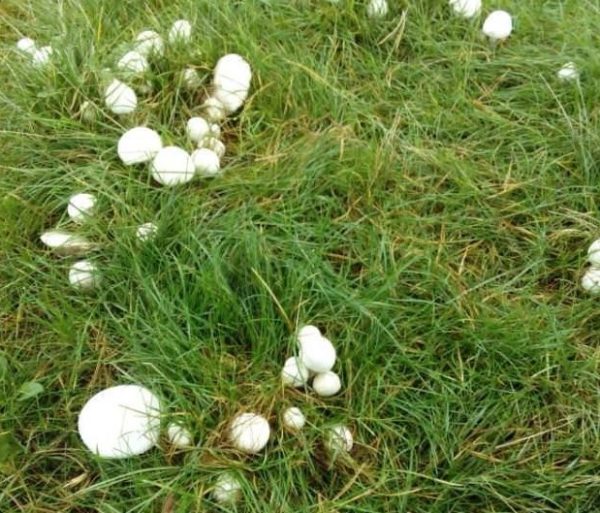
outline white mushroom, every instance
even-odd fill
[[[79,193],[70,197],[67,209],[67,213],[72,220],[77,223],[82,223],[89,219],[95,207],[97,199],[93,194],[85,193]]]
[[[367,15],[371,18],[382,18],[386,16],[389,9],[388,4],[386,0],[370,0],[370,1],[367,7]]]
[[[235,112],[242,106],[248,95],[252,76],[251,67],[247,61],[237,54],[228,54],[219,59],[215,68],[213,80],[214,88],[214,97],[218,99],[225,109],[228,114]]]
[[[195,143],[199,143],[208,135],[210,131],[210,127],[208,123],[204,118],[200,117],[193,117],[188,120],[186,128],[187,134],[190,139]]]
[[[69,271],[69,281],[72,286],[84,290],[92,289],[98,286],[100,280],[99,279],[98,270],[95,264],[87,260],[80,260],[72,265]]]
[[[225,154],[226,148],[223,142],[218,139],[214,137],[206,137],[199,142],[198,148],[204,148],[212,150],[221,160]]]
[[[182,71],[182,81],[185,86],[188,90],[194,90],[198,89],[201,85],[202,81],[197,71],[194,68],[188,67]]]
[[[218,175],[220,170],[220,159],[216,153],[206,148],[201,148],[194,151],[191,156],[193,163],[196,172],[205,177],[213,177]]]
[[[339,376],[335,372],[329,371],[328,372],[317,374],[314,379],[312,385],[313,389],[319,396],[328,397],[335,395],[341,390],[341,382]]]
[[[270,436],[270,426],[266,418],[260,415],[253,413],[244,413],[236,416],[231,423],[229,433],[229,437],[231,442],[235,448],[244,453],[253,454],[260,452],[268,443]]]
[[[83,255],[92,250],[97,246],[95,244],[89,241],[84,237],[59,230],[51,230],[42,234],[40,238],[45,245],[59,254],[66,255],[79,256]]]
[[[457,15],[465,18],[471,18],[477,15],[481,10],[482,4],[482,0],[449,0],[449,4]]]
[[[40,68],[45,66],[50,63],[50,59],[53,53],[53,48],[50,46],[44,46],[33,53],[32,57],[33,57],[32,61],[34,66]]]
[[[216,502],[223,504],[232,504],[239,500],[241,493],[241,484],[239,479],[229,472],[219,475],[212,492],[212,496]]]
[[[163,53],[164,45],[162,38],[157,32],[150,30],[141,32],[137,35],[135,47],[137,52],[146,57],[147,57],[153,54],[159,55]]]
[[[140,163],[148,162],[154,158],[162,148],[162,142],[159,134],[155,131],[146,127],[140,127],[131,128],[121,136],[118,142],[117,152],[122,161],[126,165],[132,165]]]
[[[188,182],[194,177],[195,171],[194,162],[188,153],[179,147],[169,146],[161,149],[155,157],[151,165],[151,170],[153,178],[160,184],[170,186]]]
[[[313,336],[308,337],[299,338],[299,359],[308,369],[316,373],[323,373],[332,369],[335,364],[336,358],[336,352],[334,346],[327,338],[323,337],[318,338]]]
[[[174,22],[169,32],[168,39],[170,43],[184,42],[188,42],[191,37],[192,27],[189,21],[182,19]]]
[[[219,138],[221,134],[221,127],[216,123],[211,123],[209,127],[209,134],[208,134],[210,137]]]
[[[588,261],[593,265],[591,266],[600,267],[600,239],[596,239],[598,240],[593,241],[589,247],[587,252],[588,256]]]
[[[120,115],[132,113],[137,106],[137,97],[133,89],[117,79],[114,79],[107,88],[104,95],[106,106],[114,113]]]
[[[309,370],[305,366],[297,357],[291,357],[286,360],[281,372],[281,375],[284,385],[298,388],[306,385],[310,376]]]
[[[496,10],[489,14],[489,15],[484,22],[482,30],[485,36],[486,36],[494,43],[507,39],[510,35],[512,31],[512,18],[508,12],[501,10]]]
[[[346,453],[352,450],[354,442],[352,432],[347,426],[341,425],[335,425],[330,428],[326,434],[325,445],[328,451],[334,455],[341,453]]]
[[[27,37],[19,40],[16,45],[19,50],[32,56],[33,56],[37,49],[35,41],[32,39]]]
[[[582,287],[587,291],[593,294],[597,294],[600,293],[600,268],[590,267],[585,273],[582,278],[581,283]]]
[[[206,117],[209,121],[213,122],[217,122],[223,120],[226,116],[227,113],[226,108],[221,101],[214,97],[208,97],[204,102],[202,106]]]
[[[574,62],[568,62],[557,72],[557,76],[560,81],[566,82],[575,81],[579,79],[579,72]]]
[[[306,419],[304,415],[300,409],[296,407],[290,407],[284,411],[282,417],[283,423],[285,427],[292,431],[298,431],[302,429],[306,423]]]
[[[169,440],[171,444],[178,448],[185,448],[189,447],[193,445],[193,437],[190,431],[180,425],[176,423],[170,423],[167,429],[167,435]]]
[[[103,458],[124,458],[141,454],[152,448],[158,442],[160,426],[160,403],[158,398],[146,388],[135,385],[121,385],[106,389],[93,396],[85,405],[79,414],[78,425],[79,434],[83,442],[89,450]]]
[[[97,115],[97,111],[95,106],[91,101],[85,100],[82,104],[78,113],[80,118],[84,121],[88,123],[93,123],[96,119]]]
[[[152,222],[148,222],[141,225],[137,228],[136,232],[136,236],[140,241],[145,242],[153,239],[156,235],[158,231],[158,227]]]
[[[120,70],[132,73],[143,73],[148,70],[149,64],[145,56],[137,51],[129,51],[118,61],[117,66]]]

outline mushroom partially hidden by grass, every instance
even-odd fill
[[[212,492],[212,496],[217,503],[224,504],[232,504],[238,501],[241,496],[241,484],[238,478],[231,473],[227,472],[219,475]]]
[[[199,148],[205,148],[211,150],[221,159],[225,155],[226,149],[224,143],[215,137],[205,137],[198,145]]]
[[[564,82],[568,82],[577,81],[579,78],[579,72],[574,62],[568,62],[557,72],[557,76],[560,81]]]
[[[156,235],[158,231],[158,227],[152,222],[148,222],[141,225],[136,229],[136,236],[140,241],[145,242],[152,240]]]
[[[488,37],[493,44],[503,41],[509,37],[512,31],[512,18],[508,12],[501,10],[496,10],[489,14],[489,15],[484,22],[482,30],[484,35]]]
[[[298,388],[306,385],[310,376],[310,372],[302,362],[296,357],[291,357],[286,360],[281,373],[281,377],[284,385]]]
[[[335,425],[330,428],[326,434],[325,439],[325,446],[331,456],[335,456],[341,453],[347,453],[352,450],[354,443],[352,432],[346,425]]]
[[[470,18],[474,17],[480,13],[482,5],[482,0],[449,0],[449,4],[453,9],[456,15],[466,18]]]
[[[386,16],[389,10],[389,6],[388,5],[387,0],[371,0],[367,6],[367,13],[368,17],[373,18],[382,18]]]
[[[301,410],[297,407],[290,407],[283,412],[282,419],[284,426],[291,431],[299,431],[305,426],[306,420],[304,415]]]
[[[162,142],[159,134],[155,131],[146,127],[136,127],[127,131],[120,137],[117,148],[118,154],[124,164],[131,165],[148,162],[154,158],[162,148]]]
[[[105,91],[104,97],[106,106],[112,112],[119,115],[130,114],[137,108],[137,96],[133,89],[117,79],[114,79],[109,85]]]
[[[194,68],[189,67],[184,69],[181,76],[181,79],[187,90],[193,91],[197,89],[202,85],[202,81],[199,74]]]
[[[53,48],[50,46],[45,46],[35,51],[32,55],[32,62],[35,67],[41,68],[46,66],[50,61],[51,57],[53,53]]]
[[[593,294],[597,294],[600,293],[600,268],[590,267],[585,273],[582,278],[581,283],[582,287],[587,291]]]
[[[43,243],[58,254],[62,255],[79,256],[83,255],[96,248],[96,244],[89,241],[84,237],[66,232],[61,230],[52,230],[43,233],[40,238]]]
[[[170,423],[167,429],[167,435],[170,443],[174,446],[181,449],[187,448],[193,445],[193,439],[192,435],[189,430],[180,425],[176,423]]]
[[[240,451],[249,454],[255,454],[261,451],[268,443],[270,436],[270,426],[266,418],[260,415],[253,413],[238,414],[232,421],[229,430],[229,438],[233,446]]]
[[[75,222],[81,224],[88,220],[94,210],[97,200],[93,194],[85,193],[79,193],[70,197],[67,209],[68,216]]]
[[[191,38],[192,27],[189,21],[181,19],[174,22],[169,32],[168,37],[169,42],[173,44],[176,43],[184,43],[188,42]]]
[[[194,162],[189,154],[184,150],[178,147],[173,146],[169,146],[161,149],[155,157],[151,165],[151,171],[153,179],[162,185],[171,186],[187,182],[193,179],[195,172]]]
[[[26,37],[19,40],[16,45],[19,50],[32,56],[36,53],[37,47],[35,41],[30,38]]]
[[[138,73],[140,74],[146,72],[149,68],[149,64],[145,56],[137,51],[129,51],[119,60],[116,67],[122,71],[133,73]]]
[[[205,148],[201,148],[192,152],[191,158],[194,165],[195,171],[204,177],[214,177],[218,175],[220,171],[220,161],[218,155],[211,150]]]
[[[80,260],[72,265],[69,271],[69,282],[73,287],[84,290],[90,290],[98,286],[100,280],[98,272],[97,266],[88,260]]]
[[[217,122],[221,121],[226,118],[227,112],[226,108],[221,101],[213,96],[211,96],[205,100],[202,106],[206,117],[209,121],[213,122]]]
[[[89,450],[100,457],[113,459],[124,458],[141,454],[149,450],[157,443],[160,432],[160,403],[158,398],[146,388],[136,385],[121,385],[106,389],[93,396],[84,406],[79,415],[78,428],[81,439]]]
[[[197,144],[201,142],[204,138],[208,136],[210,132],[210,127],[208,122],[204,118],[200,117],[193,117],[188,120],[186,127],[186,131],[188,136],[191,140]]]
[[[164,50],[164,43],[161,37],[157,32],[150,30],[146,30],[137,35],[135,43],[135,48],[137,52],[146,57],[153,55],[161,55]]]

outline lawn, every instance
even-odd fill
[[[598,299],[580,288],[588,245],[599,236],[600,156],[600,3],[596,0],[484,0],[483,14],[472,21],[454,16],[446,0],[391,0],[389,15],[378,21],[365,16],[365,1],[291,0],[1,0],[0,9],[0,511],[4,513],[191,513],[208,511],[346,513],[592,513],[600,511],[600,362]],[[123,131],[139,124],[154,127],[166,143],[192,149],[184,131],[188,117],[199,114],[216,60],[230,51],[244,55],[253,68],[252,93],[244,108],[222,126],[226,152],[223,177],[167,188],[155,184],[145,166],[124,166],[115,146]],[[85,448],[77,433],[78,412],[93,394],[111,385],[140,383],[161,397],[164,424],[177,419],[193,433],[195,446],[178,452],[165,440],[141,457],[103,461]],[[179,17],[193,22],[192,45],[170,46],[149,73],[153,91],[141,95],[135,114],[118,117],[104,107],[102,83],[140,30],[153,29],[164,35]],[[296,329],[305,323],[316,324],[336,345],[343,390],[331,399],[281,385],[281,366],[294,350]],[[67,274],[74,258],[56,256],[40,243],[41,232],[58,227],[76,231],[100,245],[90,257],[100,270],[100,286],[87,294],[70,286]],[[227,443],[226,428],[234,414],[250,410],[267,416],[273,431],[268,447],[256,456],[241,456]],[[480,35],[483,17],[499,7],[513,14],[515,30],[508,40],[494,48]],[[328,427],[342,422],[352,429],[356,445],[349,454],[331,462],[321,440]],[[215,505],[210,492],[224,469],[243,480],[243,497],[235,507]],[[88,191],[99,197],[95,216],[75,228],[65,213],[69,196]],[[14,44],[24,35],[56,48],[49,67],[36,70]],[[281,412],[292,404],[304,410],[308,425],[295,436],[281,428]],[[180,71],[190,64],[199,71],[204,85],[191,93],[181,86]],[[572,60],[582,73],[579,81],[561,84],[555,72]],[[147,221],[159,225],[156,239],[141,245],[135,227]],[[95,120],[84,120],[79,114],[85,100],[95,106]]]

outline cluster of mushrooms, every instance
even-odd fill
[[[87,401],[80,412],[78,419],[78,430],[82,441],[89,450],[99,457],[109,459],[119,459],[143,454],[159,444],[161,429],[161,417],[164,413],[159,398],[144,386],[130,384],[114,386],[101,391]],[[330,341],[322,336],[318,328],[308,325],[301,328],[297,334],[299,354],[293,366],[286,365],[282,373],[283,385],[296,387],[305,385],[311,372],[316,374],[315,380],[320,376],[327,376],[335,364],[336,353]],[[271,436],[271,426],[266,417],[256,412],[244,412],[236,415],[227,425],[227,438],[232,447],[243,454],[252,455],[261,452],[267,445]],[[353,448],[353,434],[347,426],[339,424],[327,428],[323,444],[332,460]],[[239,498],[241,491],[241,481],[231,471],[220,474],[212,490],[214,500],[221,503],[232,503]],[[170,422],[166,428],[166,435],[171,445],[179,450],[194,447],[193,435],[186,427],[176,422]],[[289,432],[297,433],[304,427],[306,419],[299,407],[291,407],[282,412],[281,418],[282,424]],[[336,375],[336,386],[325,386],[327,396],[340,390],[339,379]],[[313,388],[318,388],[313,381]]]

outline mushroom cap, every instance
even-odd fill
[[[155,237],[158,231],[157,225],[151,222],[140,225],[136,230],[136,236],[139,240],[143,242],[148,241]]]
[[[346,425],[336,425],[331,427],[328,431],[325,441],[326,448],[332,453],[349,452],[352,450],[354,442],[351,430]]]
[[[281,375],[284,385],[298,388],[304,386],[307,382],[310,376],[309,370],[305,366],[297,357],[291,357],[286,360],[281,372]]]
[[[181,19],[174,22],[169,32],[168,37],[169,42],[173,43],[180,42],[187,42],[191,37],[192,27],[189,21]]]
[[[226,117],[227,113],[226,107],[222,103],[222,102],[215,97],[213,96],[207,98],[204,102],[202,106],[206,117],[208,121],[213,122],[217,122],[222,120]]]
[[[567,62],[557,73],[559,80],[567,82],[567,81],[571,81],[579,79],[579,73],[576,66],[575,62]]]
[[[205,177],[213,177],[219,174],[220,168],[220,160],[217,154],[212,150],[205,148],[201,148],[194,151],[191,156],[194,166],[196,172]]]
[[[234,113],[242,107],[248,95],[248,89],[240,90],[233,92],[228,91],[221,88],[215,88],[214,93],[214,97],[219,100],[224,107],[226,112],[230,114]]]
[[[482,4],[482,0],[449,0],[449,4],[457,15],[465,18],[471,18],[477,15],[481,10]]]
[[[311,325],[304,325],[298,330],[297,337],[299,343],[301,344],[304,339],[312,339],[321,340],[322,334],[317,326]]]
[[[29,54],[32,56],[36,52],[37,48],[35,41],[30,38],[26,37],[21,39],[17,42],[17,48],[21,51]]]
[[[132,113],[137,106],[137,96],[133,89],[117,79],[113,79],[105,91],[105,104],[112,112],[119,115]]]
[[[122,161],[126,165],[132,165],[140,163],[148,162],[154,158],[162,148],[162,142],[159,134],[155,131],[149,128],[140,126],[131,129],[125,132],[120,138],[118,142],[117,152]]]
[[[143,73],[148,70],[149,64],[145,56],[138,51],[130,51],[121,57],[117,64],[118,69],[128,72],[135,73]]]
[[[51,230],[43,233],[40,237],[43,244],[52,249],[59,254],[65,255],[80,256],[90,251],[96,247],[96,245],[85,238],[81,236],[73,234],[60,230]]]
[[[194,68],[188,67],[183,70],[181,77],[183,83],[188,90],[194,90],[200,87],[202,83],[199,73]]]
[[[370,1],[367,7],[367,15],[371,18],[381,18],[387,15],[389,9],[388,4],[386,0],[370,0]]]
[[[164,43],[160,35],[156,32],[152,30],[148,30],[140,32],[136,37],[135,47],[137,52],[146,57],[152,54],[162,54],[164,49]]]
[[[79,434],[83,442],[89,450],[101,457],[115,459],[128,457],[141,454],[152,448],[158,442],[160,427],[160,403],[158,398],[146,388],[136,385],[120,385],[108,388],[98,393],[88,400],[79,414],[78,425]]]
[[[211,150],[221,159],[225,155],[226,149],[224,143],[215,137],[208,136],[210,137],[206,137],[199,142],[198,148],[205,148]]]
[[[219,476],[212,491],[212,495],[216,502],[223,504],[231,504],[239,500],[241,493],[241,483],[233,474],[226,472]]]
[[[219,59],[215,67],[213,77],[213,83],[216,88],[220,88],[230,92],[235,92],[241,90],[247,90],[250,86],[252,75],[251,67],[247,61],[241,56],[237,54],[227,54]]]
[[[253,454],[260,452],[268,443],[270,436],[270,426],[266,418],[260,415],[253,413],[244,413],[236,416],[231,423],[229,434],[231,442],[235,448],[244,453]]]
[[[32,55],[32,61],[34,66],[38,67],[42,67],[48,64],[53,53],[53,48],[50,46],[46,46],[34,51]]]
[[[299,358],[304,365],[310,370],[317,373],[324,373],[332,369],[335,364],[336,358],[336,351],[333,345],[327,338],[323,337],[317,338],[313,336],[307,337],[299,338]]]
[[[168,146],[161,149],[155,157],[151,165],[151,170],[154,180],[163,185],[172,186],[190,181],[195,176],[195,168],[191,157],[186,151],[178,147],[172,146]]]
[[[69,216],[74,222],[81,223],[85,222],[89,217],[95,207],[97,199],[93,194],[85,193],[79,193],[70,197],[67,209],[67,212]]]
[[[328,397],[335,395],[341,390],[341,381],[338,375],[335,372],[329,371],[328,372],[317,374],[314,379],[312,385],[314,390],[319,396]]]
[[[301,410],[297,407],[288,407],[283,413],[282,418],[284,426],[289,429],[293,431],[297,431],[302,429],[306,423],[306,419],[304,415]]]
[[[69,281],[71,285],[77,288],[87,290],[95,288],[99,282],[98,270],[95,264],[87,260],[81,260],[74,263],[69,270]]]
[[[581,283],[582,287],[587,291],[593,294],[597,294],[600,293],[600,268],[590,267],[585,273],[582,278]]]
[[[167,429],[167,435],[169,440],[171,444],[179,448],[184,448],[189,447],[193,445],[193,437],[189,430],[180,425],[176,423],[170,423]]]
[[[204,118],[200,117],[193,117],[188,120],[186,128],[187,135],[193,142],[198,143],[202,141],[210,132],[210,127],[208,122]]]
[[[588,261],[594,266],[600,267],[600,239],[596,239],[598,240],[593,241],[589,247],[587,253],[588,257]]]
[[[489,14],[484,22],[482,30],[485,35],[491,39],[497,41],[503,40],[510,36],[512,29],[512,20],[511,16],[508,12],[501,10],[496,10]]]

